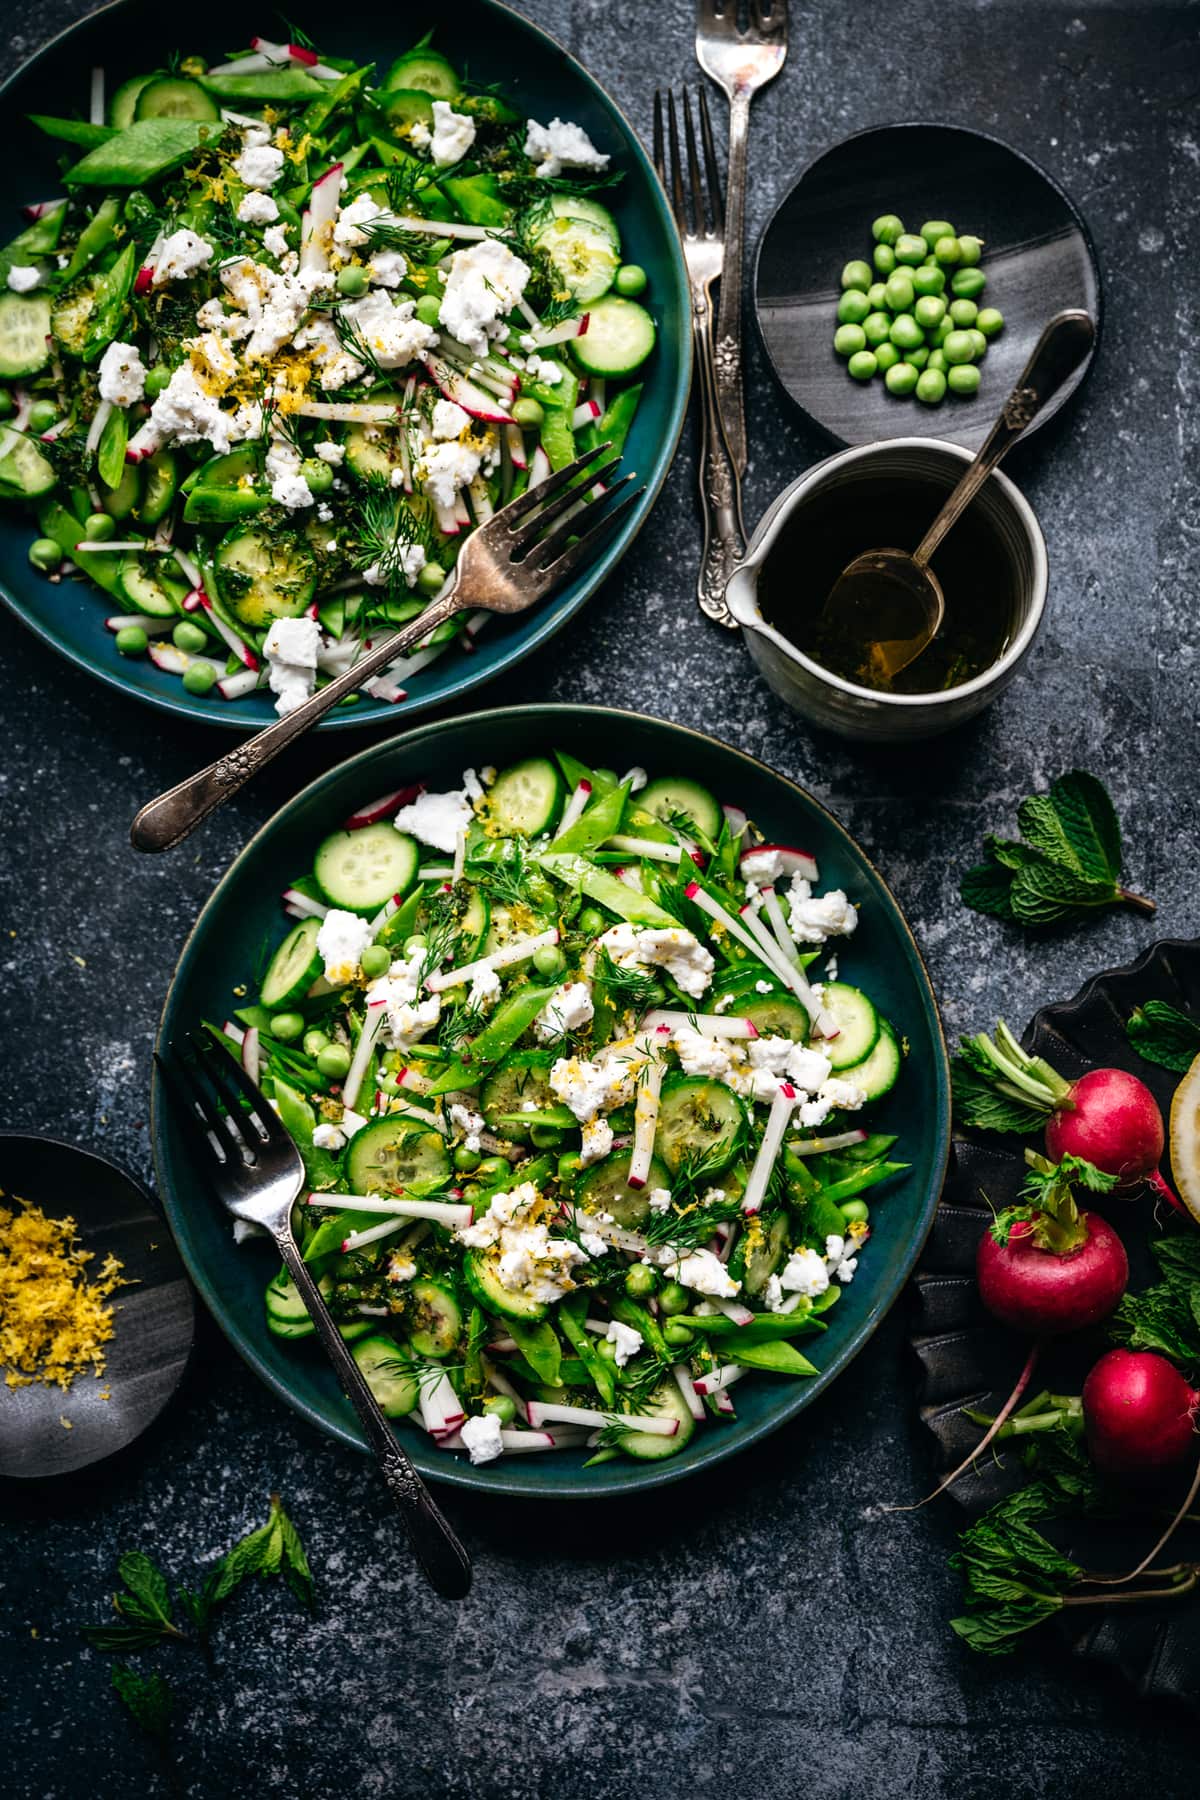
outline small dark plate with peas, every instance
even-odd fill
[[[810,419],[841,446],[925,433],[975,450],[982,442],[1049,317],[1065,308],[1083,308],[1100,325],[1100,276],[1087,227],[1072,203],[1046,172],[1020,153],[983,133],[944,125],[915,123],[869,128],[816,157],[781,202],[760,241],[755,270],[756,312],[768,355],[784,390]],[[1087,376],[1094,352],[1040,415],[1032,430],[1054,415]]]

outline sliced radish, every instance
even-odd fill
[[[757,1156],[745,1189],[742,1205],[742,1212],[749,1215],[759,1212],[797,1099],[796,1089],[789,1083],[785,1082],[780,1085],[773,1099]]]
[[[343,1104],[348,1108],[353,1108],[361,1087],[376,1038],[387,1014],[386,1002],[382,999],[368,1002],[363,1026],[359,1034],[350,1067],[343,1088]]]
[[[645,1186],[652,1162],[662,1083],[666,1065],[655,1055],[651,1055],[643,1065],[639,1077],[636,1097],[634,1146],[627,1178],[627,1186],[638,1189]]]
[[[714,1303],[718,1311],[728,1318],[739,1327],[744,1327],[752,1323],[755,1317],[753,1311],[737,1301],[723,1298],[717,1298]]]
[[[308,401],[295,409],[294,416],[331,422],[391,424],[399,417],[400,408],[394,404],[363,402],[326,402]]]
[[[192,655],[180,650],[172,643],[151,642],[148,649],[149,658],[155,666],[167,673],[182,676],[190,666],[207,666],[216,682],[223,672],[223,666],[206,657]]]
[[[293,888],[289,887],[283,891],[282,897],[284,904],[292,909],[299,916],[323,919],[327,916],[329,909],[327,905]]]
[[[313,1192],[309,1194],[307,1203],[313,1207],[355,1211],[405,1219],[423,1219],[455,1229],[468,1226],[473,1222],[474,1208],[470,1203],[456,1203],[387,1196],[364,1196]]]
[[[794,1155],[805,1156],[827,1153],[851,1147],[865,1141],[868,1135],[862,1128],[824,1137],[820,1137],[804,1140],[795,1140],[788,1144],[789,1151]]]
[[[246,1030],[241,1043],[241,1061],[244,1071],[255,1084],[259,1084],[261,1063],[260,1052],[260,1035],[257,1027],[251,1027]]]
[[[560,836],[574,825],[582,815],[592,795],[592,783],[582,778],[575,788],[565,809],[556,835]]]
[[[223,675],[218,681],[216,685],[221,697],[227,700],[235,700],[243,697],[251,692],[260,684],[261,676],[257,670],[243,669],[229,675]]]
[[[644,859],[677,865],[683,860],[685,854],[680,845],[621,835],[617,835],[606,840],[605,848],[615,850],[625,854],[638,856]]]
[[[415,801],[424,790],[424,783],[415,783],[378,797],[359,808],[344,821],[343,829],[353,831],[392,817],[403,807]]]
[[[586,313],[551,327],[542,327],[526,335],[532,340],[531,348],[544,348],[567,342],[586,334],[590,315]]]
[[[540,443],[536,448],[530,466],[528,489],[532,489],[549,478],[552,471],[549,460]]]
[[[702,1395],[716,1395],[742,1378],[748,1372],[744,1366],[736,1364],[728,1364],[695,1379],[693,1385],[696,1393]]]
[[[811,853],[798,847],[771,843],[762,843],[742,850],[738,867],[747,857],[774,854],[779,856],[782,866],[782,875],[797,876],[815,883],[819,878],[818,863]]]
[[[106,629],[114,633],[126,628],[135,626],[144,630],[148,636],[166,635],[173,630],[173,620],[153,618],[140,614],[133,615],[112,615],[105,620]]]
[[[527,469],[528,463],[525,451],[523,431],[516,423],[504,426],[504,432],[509,456],[514,469],[521,471]]]
[[[226,1020],[222,1026],[223,1034],[240,1047],[243,1043],[245,1036],[245,1029],[232,1020]]]
[[[789,930],[777,895],[773,887],[762,889],[762,905],[776,942],[785,959],[792,965],[798,961],[798,952]]]
[[[500,1434],[501,1442],[506,1455],[556,1451],[583,1447],[587,1442],[587,1434],[582,1431],[566,1431],[560,1432],[540,1431],[536,1432],[502,1428]]]
[[[216,613],[211,601],[201,586],[194,590],[196,600],[217,632],[237,659],[249,670],[257,670],[260,666],[258,656],[243,639]],[[183,565],[181,554],[177,550],[175,559]]]
[[[603,1429],[615,1420],[623,1427],[665,1437],[677,1435],[679,1420],[654,1415],[608,1414],[591,1408],[533,1400],[528,1403],[529,1425],[534,1428],[555,1423],[582,1425],[592,1429]]]
[[[530,960],[538,950],[556,945],[560,936],[556,927],[528,938],[515,940],[492,953],[454,969],[436,972],[428,977],[424,984],[427,990],[435,993],[471,983],[479,974]]]
[[[656,1030],[662,1026],[673,1032],[687,1027],[709,1038],[738,1040],[753,1039],[761,1035],[749,1019],[732,1015],[714,1014],[694,1014],[668,1009],[654,1009],[646,1014],[641,1021],[639,1030]]]
[[[339,162],[331,166],[313,185],[308,207],[303,216],[301,234],[300,264],[301,270],[323,270],[329,268],[329,252],[332,240],[332,227],[338,211],[344,176],[343,164]]]
[[[591,423],[600,416],[601,409],[594,400],[584,400],[576,407],[572,417],[572,430],[579,430]]]
[[[692,1418],[698,1422],[702,1422],[705,1416],[705,1410],[696,1392],[693,1379],[685,1364],[680,1363],[672,1366],[671,1373],[682,1398]]]
[[[454,401],[472,416],[490,422],[513,423],[511,413],[499,404],[497,399],[475,384],[443,358],[428,351],[422,353],[420,359],[445,397]]]

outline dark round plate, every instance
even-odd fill
[[[49,1138],[0,1131],[0,1191],[41,1207],[48,1217],[73,1216],[84,1248],[94,1253],[93,1271],[110,1251],[121,1261],[127,1285],[114,1292],[115,1330],[107,1347],[104,1377],[78,1375],[68,1390],[41,1384],[4,1389],[0,1415],[0,1477],[23,1479],[62,1476],[96,1463],[129,1445],[156,1419],[176,1391],[186,1369],[194,1334],[194,1296],[166,1222],[148,1192],[121,1169],[97,1155]]]
[[[856,445],[923,432],[974,450],[981,444],[1049,318],[1063,308],[1084,308],[1100,325],[1101,283],[1093,246],[1080,213],[1051,177],[1021,153],[981,133],[957,127],[914,123],[872,128],[848,138],[812,161],[777,208],[760,242],[755,269],[756,313],[768,355],[784,390],[809,418],[840,445]],[[871,221],[885,211],[896,211],[913,232],[927,218],[944,217],[985,240],[986,300],[1004,313],[1005,329],[989,348],[978,395],[969,399],[948,398],[937,408],[889,395],[880,380],[853,382],[832,346],[841,269],[852,258],[871,258]],[[1096,354],[1092,354],[1042,412],[1032,430],[1053,416],[1082,382]]]
[[[1024,1179],[1023,1139],[995,1137],[956,1138],[944,1195],[914,1280],[917,1302],[912,1343],[922,1368],[920,1417],[935,1441],[937,1467],[944,1473],[957,1465],[979,1439],[979,1430],[960,1414],[964,1405],[993,1412],[1009,1393],[1024,1361],[1027,1346],[991,1320],[979,1304],[974,1277],[976,1247],[993,1213],[1014,1201]],[[1125,1022],[1135,1006],[1152,997],[1200,1013],[1200,941],[1162,941],[1131,965],[1095,976],[1073,999],[1038,1012],[1021,1042],[1071,1078],[1094,1066],[1123,1067],[1138,1075],[1152,1090],[1166,1117],[1179,1077],[1140,1058],[1126,1039]],[[1117,1668],[1145,1694],[1172,1698],[1200,1710],[1200,1600],[1194,1597],[1167,1609],[1150,1606],[1099,1610],[1084,1627],[1062,1615],[1056,1623],[1074,1655]],[[1151,1202],[1091,1196],[1088,1206],[1109,1218],[1127,1247],[1134,1290],[1148,1285],[1158,1273],[1147,1248],[1155,1226]],[[948,1491],[969,1516],[976,1516],[1029,1478],[1016,1456],[985,1456]],[[1034,1386],[1077,1394],[1087,1370],[1108,1344],[1101,1329],[1043,1352]],[[1093,1566],[1116,1568],[1128,1563],[1135,1527],[1107,1528]],[[1178,1557],[1200,1558],[1200,1527],[1179,1534]]]

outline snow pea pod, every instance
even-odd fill
[[[28,119],[47,135],[61,141],[75,144],[85,149],[95,148],[118,134],[116,128],[93,124],[87,122],[44,115],[30,114]]]
[[[74,186],[94,186],[131,188],[153,180],[184,162],[203,144],[215,140],[221,133],[212,124],[173,119],[152,119],[137,122],[93,149],[66,173],[64,180]]]
[[[565,885],[578,888],[589,898],[629,922],[637,925],[668,928],[680,922],[649,898],[580,856],[545,854],[536,859],[540,866]]]
[[[509,1051],[545,1005],[558,990],[558,983],[545,986],[528,986],[520,989],[501,1003],[487,1026],[471,1041],[466,1051],[434,1084],[429,1093],[435,1095],[477,1085],[490,1067]]]
[[[108,488],[115,488],[119,483],[124,471],[128,429],[127,415],[122,408],[114,406],[103,429],[97,453],[97,468],[101,480]]]
[[[746,1344],[740,1338],[733,1350],[733,1361],[748,1367],[791,1376],[816,1376],[819,1370],[792,1345],[781,1339],[770,1343]]]
[[[111,342],[117,337],[137,272],[139,260],[135,244],[129,242],[110,269],[97,278],[95,304],[88,326],[82,351],[82,359],[86,364],[97,361]]]
[[[114,241],[121,203],[114,197],[110,196],[104,199],[80,234],[70,261],[65,269],[55,275],[53,285],[59,288],[66,287],[102,252]]]
[[[616,1405],[616,1374],[614,1365],[598,1353],[592,1335],[586,1329],[583,1322],[589,1306],[589,1294],[584,1290],[578,1290],[562,1300],[559,1311],[563,1333],[577,1353],[599,1394],[604,1407],[611,1409]]]
[[[339,108],[358,95],[374,65],[369,64],[350,71],[324,93],[310,101],[300,119],[300,132],[317,136]]]
[[[311,1188],[325,1190],[332,1188],[337,1180],[338,1170],[336,1161],[329,1151],[313,1147],[312,1139],[317,1120],[314,1109],[301,1092],[276,1075],[274,1082],[274,1096],[282,1122],[299,1149],[305,1165],[306,1178]]]
[[[548,1319],[535,1322],[511,1318],[504,1321],[509,1334],[517,1344],[521,1353],[540,1381],[551,1387],[562,1386],[562,1350],[556,1333]]]
[[[207,74],[200,78],[201,85],[211,94],[221,99],[250,103],[316,100],[326,93],[326,84],[295,66],[245,74]]]
[[[546,854],[553,855],[582,854],[594,849],[621,831],[621,825],[630,789],[628,783],[624,783],[594,801],[573,825],[554,839]]]

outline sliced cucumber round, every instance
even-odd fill
[[[671,1173],[657,1157],[653,1158],[643,1188],[631,1188],[628,1184],[628,1175],[633,1156],[632,1151],[622,1150],[613,1153],[587,1171],[576,1189],[578,1203],[590,1213],[608,1213],[619,1226],[635,1230],[644,1224],[650,1213],[649,1195],[657,1188],[670,1189]]]
[[[314,876],[330,905],[370,917],[394,897],[402,897],[412,888],[418,877],[420,853],[415,839],[397,830],[390,821],[383,821],[351,831],[342,830],[329,835],[319,846],[314,861]]]
[[[857,988],[841,982],[827,982],[823,989],[823,1004],[838,1028],[836,1037],[821,1040],[821,1048],[835,1071],[841,1072],[865,1060],[873,1049],[880,1032],[880,1019],[873,1004],[866,994]]]
[[[405,53],[393,62],[383,84],[383,91],[390,92],[399,89],[416,89],[434,98],[453,100],[460,92],[459,78],[452,64],[436,51],[423,47]]]
[[[143,557],[136,552],[129,552],[122,556],[118,572],[118,580],[122,593],[131,606],[148,616],[165,618],[178,615],[179,610]]]
[[[656,324],[647,310],[635,301],[605,293],[588,306],[588,323],[586,332],[570,341],[570,348],[576,362],[584,372],[595,376],[614,377],[629,374],[640,366],[652,352],[656,339]]]
[[[532,241],[548,258],[568,292],[582,307],[600,299],[612,287],[620,260],[618,247],[614,245],[610,230],[582,217],[557,215],[551,212],[534,226]]]
[[[464,1259],[463,1275],[469,1291],[482,1308],[493,1314],[522,1321],[535,1322],[544,1318],[549,1310],[548,1302],[534,1300],[527,1292],[506,1288],[499,1278],[499,1254],[494,1250],[470,1250]]]
[[[879,1099],[894,1087],[901,1072],[903,1059],[896,1033],[888,1021],[881,1018],[879,1022],[879,1034],[868,1056],[858,1063],[840,1069],[841,1077],[863,1090],[868,1101]]]
[[[440,1133],[423,1129],[409,1118],[397,1116],[378,1119],[359,1130],[351,1140],[346,1156],[346,1176],[352,1192],[367,1194],[421,1186],[427,1190],[448,1185],[451,1175],[451,1165],[445,1142]]]
[[[36,499],[50,491],[57,481],[55,469],[32,440],[17,432],[1,431],[0,436],[0,492],[11,498]]]
[[[283,1010],[303,998],[323,970],[323,960],[316,944],[322,921],[315,918],[305,918],[292,929],[274,954],[264,977],[261,990],[261,1004],[271,1010]]]
[[[52,327],[51,304],[48,296],[39,293],[23,294],[5,292],[0,298],[0,378],[15,379],[32,376],[46,367],[50,360],[51,348],[49,340]]]
[[[215,553],[215,568],[220,596],[236,619],[252,629],[266,629],[275,619],[300,616],[311,601],[317,585],[317,564],[304,540],[286,533],[269,534],[256,529],[236,525],[222,540]]]
[[[488,1125],[501,1136],[515,1143],[529,1143],[531,1130],[512,1123],[509,1115],[518,1115],[532,1101],[538,1110],[557,1105],[557,1098],[550,1086],[549,1074],[556,1057],[552,1051],[518,1050],[509,1054],[490,1074],[481,1088],[480,1106]]]
[[[406,1312],[406,1324],[413,1348],[419,1355],[439,1359],[448,1357],[460,1341],[463,1331],[463,1315],[453,1292],[444,1284],[430,1279],[420,1278],[410,1284],[407,1291],[410,1307]]]
[[[804,1042],[809,1035],[811,1024],[807,1011],[800,1001],[788,994],[757,995],[736,1007],[736,1011],[751,1022],[761,1036],[785,1036],[796,1042]]]
[[[490,954],[515,940],[538,934],[555,923],[551,917],[531,913],[529,908],[523,905],[512,907],[492,904],[488,929],[484,944],[485,953]]]
[[[619,253],[621,240],[618,225],[611,212],[604,206],[583,194],[553,193],[549,199],[549,210],[554,217],[567,217],[586,222],[607,235],[615,252]]]
[[[662,822],[671,823],[683,819],[685,830],[688,821],[709,840],[715,840],[720,831],[723,815],[718,802],[708,790],[687,778],[673,777],[650,781],[637,796],[634,803],[637,809]]]
[[[779,1212],[772,1215],[758,1214],[745,1223],[731,1256],[729,1265],[731,1275],[740,1280],[747,1295],[755,1298],[764,1291],[769,1277],[779,1269],[787,1255],[789,1228],[786,1212]]]
[[[144,74],[128,79],[115,90],[109,105],[110,124],[122,130],[126,129],[134,122],[136,103],[142,90],[156,80],[157,76]]]
[[[411,1359],[392,1338],[375,1333],[355,1343],[351,1353],[385,1417],[401,1417],[410,1414],[416,1407],[419,1397],[419,1383]]]
[[[563,800],[564,786],[560,771],[554,762],[545,758],[530,758],[511,766],[499,774],[488,795],[490,818],[503,835],[532,837],[549,830],[559,815]]]
[[[366,482],[378,481],[390,482],[392,471],[401,467],[398,435],[385,426],[375,425],[352,425],[347,428],[343,439],[346,455],[346,464],[353,474]],[[385,401],[391,396],[381,393],[378,398]]]
[[[663,1082],[656,1134],[656,1151],[673,1174],[686,1163],[703,1163],[706,1174],[716,1175],[732,1160],[745,1124],[745,1113],[737,1096],[722,1083],[700,1076],[671,1075]]]
[[[175,456],[168,450],[163,450],[150,457],[144,465],[144,486],[141,499],[136,508],[136,516],[141,524],[149,528],[157,525],[169,510],[177,489],[178,474]]]
[[[126,463],[118,487],[110,488],[102,483],[100,487],[104,508],[119,522],[129,517],[138,503],[143,487],[143,478],[139,465]]]
[[[469,892],[466,906],[460,918],[456,962],[472,960],[480,954],[489,931],[491,912],[489,900],[480,888],[472,887]]]
[[[665,1436],[633,1430],[623,1431],[620,1437],[620,1448],[626,1454],[638,1460],[660,1460],[679,1453],[688,1444],[695,1430],[695,1421],[676,1383],[672,1380],[661,1383],[646,1400],[637,1403],[638,1414],[675,1419],[678,1428],[673,1436]]]
[[[385,90],[379,95],[379,103],[389,124],[394,128],[408,128],[417,123],[431,128],[434,120],[432,98],[422,89],[397,87]]]
[[[133,116],[136,121],[165,118],[205,122],[218,122],[221,116],[219,107],[204,89],[196,81],[174,77],[152,78],[141,87],[135,97]]]

